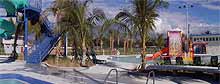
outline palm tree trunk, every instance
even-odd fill
[[[127,38],[126,45],[126,54],[128,54],[129,46],[129,40]]]
[[[22,32],[20,30],[21,24],[18,24],[17,29],[15,33],[15,37],[14,41],[13,50],[12,57],[17,58],[18,56],[16,49],[17,45],[18,36],[19,32]]]
[[[124,46],[123,44],[124,48],[124,53],[126,53],[126,38],[124,41]]]
[[[82,65],[85,65],[86,64],[85,59],[86,61],[86,41],[85,37],[83,37],[82,44],[83,55],[82,58]]]
[[[100,50],[104,56],[104,54],[103,43],[103,42],[102,38],[101,40],[100,38]]]
[[[132,37],[130,43],[131,41],[130,45],[130,49],[132,50],[130,50],[132,54],[133,52],[133,43],[134,39],[133,41]]]
[[[141,63],[141,69],[139,70],[143,71],[145,68],[146,63],[145,59],[145,55],[146,51],[145,53],[146,45],[145,46],[146,41],[146,36],[147,35],[143,34],[142,41],[142,49],[141,58],[142,56]]]
[[[112,42],[112,38],[110,34],[109,43],[110,49],[112,49],[112,44],[111,46]]]
[[[112,39],[112,44],[111,42],[112,48],[113,50],[114,48],[114,39]]]
[[[56,65],[60,66],[59,65],[59,57],[61,54],[60,48],[61,46],[61,41],[59,41],[57,46],[56,49]]]
[[[118,34],[117,41],[117,45],[119,48],[120,44],[120,36]]]

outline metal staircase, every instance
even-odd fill
[[[61,34],[57,35],[53,34],[53,23],[52,23],[45,17],[43,17],[43,23],[41,24],[41,28],[45,30],[43,33],[43,39],[41,41],[37,41],[36,44],[33,45],[35,46],[32,50],[31,48],[32,52],[27,56],[26,57],[26,62],[29,63],[33,64],[37,64],[41,63],[52,50],[55,45],[56,45],[60,38]],[[25,10],[30,14],[27,16],[31,17],[31,16],[33,12],[33,15],[36,15],[37,12],[37,16],[42,16],[41,13],[41,6],[38,6],[42,4],[42,0],[28,0],[31,1],[35,1],[33,2],[29,5],[30,6],[26,8],[29,10]],[[30,5],[34,3],[38,3],[33,5],[38,5],[37,6],[37,7],[32,6],[32,5]],[[31,21],[32,18],[30,18]],[[38,18],[39,20],[39,17]]]
[[[150,77],[151,79],[151,75],[152,73],[153,80],[153,84],[155,84],[155,72],[154,71],[150,71],[148,74],[146,82],[146,84],[148,84]]]
[[[115,71],[116,75],[115,73],[116,77],[115,83],[118,84],[118,70],[116,69],[111,69],[108,73],[104,81],[104,84],[107,84],[107,80],[109,77],[112,71]]]

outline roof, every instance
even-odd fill
[[[190,36],[220,36],[220,34],[190,34]]]

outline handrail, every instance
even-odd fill
[[[116,72],[116,84],[118,84],[118,70],[116,69],[111,69],[108,73],[104,81],[104,84],[108,83],[107,82],[107,80],[113,70],[114,71]]]
[[[152,73],[153,75],[153,84],[155,84],[155,72],[154,71],[150,71],[148,74],[147,81],[146,79],[146,84],[148,84],[148,81]]]
[[[220,64],[218,64],[218,70],[220,70]]]

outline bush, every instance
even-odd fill
[[[217,66],[218,64],[218,56],[211,56],[211,65],[213,66]]]
[[[193,62],[194,65],[201,65],[201,57],[194,57]]]
[[[176,64],[179,65],[183,65],[184,63],[183,62],[183,58],[181,57],[176,57]]]
[[[165,57],[164,60],[164,64],[169,64],[167,65],[171,64],[171,60],[170,57]]]

